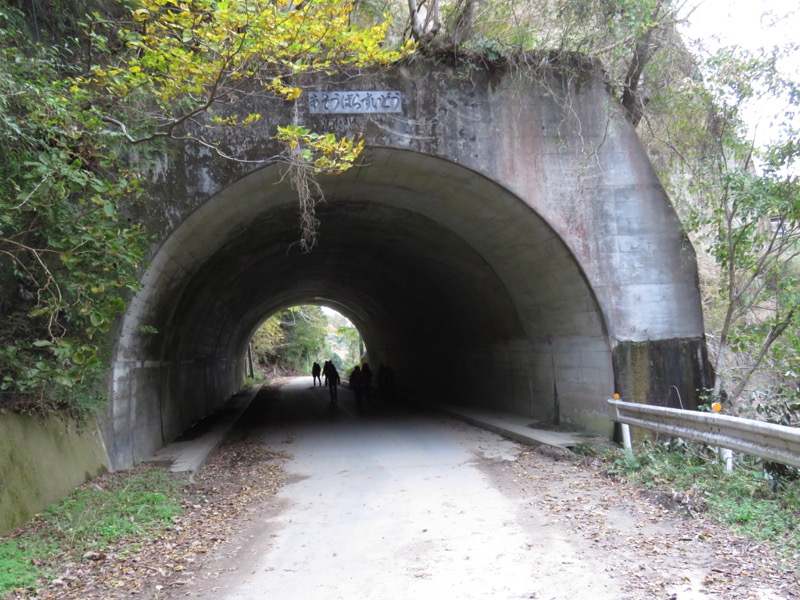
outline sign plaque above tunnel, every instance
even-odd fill
[[[402,94],[398,91],[312,91],[308,94],[310,114],[361,114],[384,113],[402,113]]]

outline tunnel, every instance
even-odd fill
[[[392,70],[309,83],[309,87],[339,89],[353,84],[401,99],[402,111],[389,114],[316,114],[302,101],[270,103],[253,94],[239,111],[269,113],[275,122],[292,122],[345,136],[359,131],[366,146],[357,166],[339,175],[318,178],[325,200],[317,205],[318,243],[309,253],[301,251],[298,202],[281,163],[261,160],[277,152],[269,122],[219,138],[224,153],[246,159],[232,162],[199,145],[165,146],[164,155],[149,161],[149,202],[138,217],[155,234],[152,255],[115,335],[108,414],[101,426],[112,465],[120,469],[145,459],[236,394],[244,383],[247,344],[260,323],[278,310],[301,304],[324,305],[348,317],[362,334],[371,364],[391,366],[399,395],[419,403],[485,407],[610,437],[613,431],[606,400],[616,391],[637,402],[689,406],[709,380],[695,254],[641,144],[599,76],[589,73],[579,81],[554,74],[549,82],[522,79],[512,70],[473,68],[467,78],[458,67],[418,60]]]
[[[222,397],[242,384],[246,346],[258,325],[277,310],[299,304],[318,304],[333,308],[349,318],[360,331],[372,363],[392,366],[400,393],[418,401],[487,406],[544,420],[599,427],[584,415],[597,411],[597,401],[614,391],[611,358],[600,310],[573,256],[548,225],[527,205],[491,180],[446,160],[406,151],[372,148],[365,153],[363,165],[322,181],[325,200],[317,206],[318,244],[308,253],[299,247],[299,212],[296,195],[276,167],[258,170],[235,183],[200,208],[177,229],[157,253],[125,323],[120,347],[145,347],[149,358],[132,368],[152,371],[136,394],[135,418],[148,426],[152,439],[124,444],[132,453],[125,462],[136,460],[179,435],[183,427],[211,411]],[[118,437],[131,430],[131,407],[117,401]]]

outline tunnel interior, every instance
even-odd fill
[[[414,152],[373,147],[366,150],[362,165],[343,174],[320,180],[326,199],[315,209],[319,224],[318,244],[309,254],[300,250],[297,197],[276,166],[258,169],[208,200],[177,228],[158,249],[123,322],[115,366],[110,425],[118,464],[139,460],[176,437],[234,393],[244,381],[246,346],[259,323],[280,309],[301,304],[320,304],[336,310],[351,320],[363,337],[371,363],[391,365],[399,393],[418,401],[483,406],[608,434],[611,428],[602,403],[613,391],[614,376],[603,316],[581,270],[565,244],[533,209],[501,186],[453,162]]]

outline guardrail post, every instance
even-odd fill
[[[725,469],[727,473],[733,473],[733,452],[731,449],[723,447],[717,447],[717,454],[725,463]],[[711,406],[712,411],[715,413],[721,413],[723,407],[722,406],[721,402],[714,402]]]
[[[632,452],[632,445],[630,427],[627,423],[621,423],[621,430],[623,442],[623,445],[626,451]]]
[[[726,467],[726,473],[733,473],[733,450],[726,448],[718,447],[718,452],[722,459],[725,463]]]

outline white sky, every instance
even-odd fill
[[[697,6],[689,18],[690,24],[688,31],[689,35],[702,39],[714,45],[713,38],[718,38],[722,45],[737,44],[751,49],[791,40],[800,41],[800,2],[796,0],[688,0],[687,9]]]
[[[752,50],[790,43],[800,43],[800,0],[687,0],[685,15],[692,7],[696,7],[688,17],[689,22],[682,32],[684,37],[700,41],[708,50],[713,51],[723,46],[736,45]],[[770,135],[770,123],[775,115],[783,112],[785,105],[779,102],[771,102],[752,106],[748,119],[758,144],[768,143]],[[780,63],[783,72],[796,80],[800,80],[800,53],[795,53],[791,58]]]

